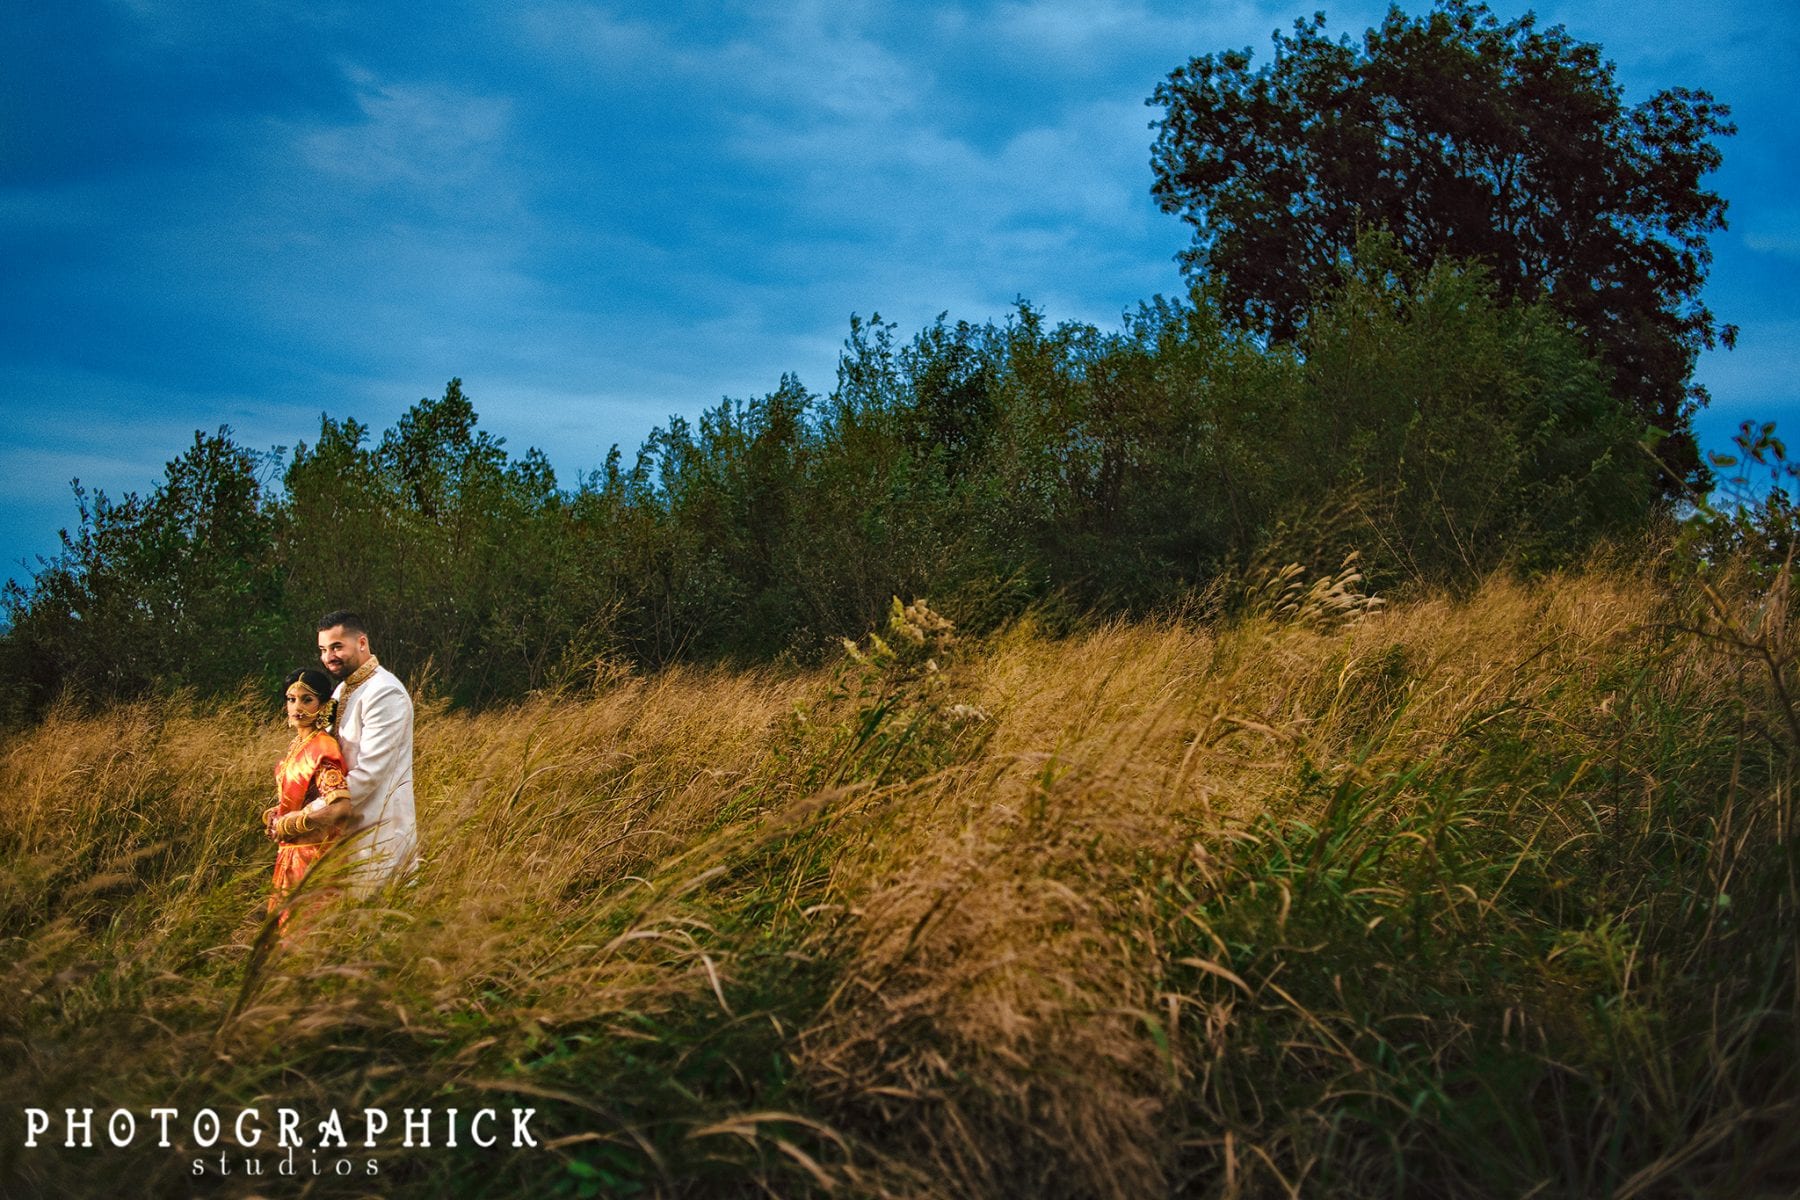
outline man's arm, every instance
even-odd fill
[[[395,687],[368,698],[362,710],[356,760],[346,776],[353,816],[350,827],[354,829],[370,824],[379,817],[384,803],[395,786],[410,775],[410,754],[413,711],[410,699],[403,689]]]

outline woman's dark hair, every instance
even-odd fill
[[[285,699],[286,689],[298,681],[303,683],[317,694],[323,702],[329,702],[335,686],[330,678],[321,670],[314,668],[301,668],[290,673],[285,679],[282,685],[282,693]]]

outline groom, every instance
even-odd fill
[[[347,848],[356,889],[368,892],[410,870],[418,853],[412,783],[413,704],[402,683],[372,654],[364,621],[355,613],[339,610],[319,619],[318,650],[323,667],[338,683],[333,695],[336,706],[335,731],[345,757],[351,812],[344,830],[355,838]]]

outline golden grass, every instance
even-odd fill
[[[677,669],[476,715],[421,703],[415,774],[426,865],[416,884],[375,904],[326,907],[286,951],[256,954],[270,853],[255,824],[286,736],[257,700],[124,706],[93,717],[61,712],[13,739],[0,760],[0,931],[8,938],[0,1017],[0,1086],[20,1104],[227,1104],[275,1095],[328,1108],[438,1096],[533,1095],[549,1110],[559,1145],[473,1175],[391,1151],[386,1187],[476,1195],[637,1187],[654,1194],[810,1193],[935,1196],[1278,1195],[1383,1182],[1394,1194],[1494,1194],[1497,1179],[1546,1196],[1720,1179],[1735,1136],[1764,1127],[1794,1072],[1754,1095],[1749,1043],[1792,1046],[1795,962],[1768,987],[1702,959],[1736,941],[1716,897],[1770,875],[1758,839],[1791,840],[1791,745],[1743,746],[1779,715],[1749,656],[1670,629],[1703,611],[1640,572],[1600,568],[1529,583],[1496,576],[1464,601],[1429,596],[1346,622],[1323,610],[1204,626],[1177,620],[1108,624],[1056,641],[1021,625],[982,644],[940,644],[834,673]],[[1598,1175],[1566,1165],[1567,1081],[1593,1091],[1584,1120],[1628,1094],[1654,1130]],[[1675,911],[1586,852],[1602,843],[1715,889],[1689,940],[1657,949],[1637,923]],[[103,1188],[105,1154],[29,1157],[0,1149],[0,1182],[25,1193]],[[1469,1098],[1463,1068],[1524,1045],[1549,1065],[1520,1106]],[[1687,976],[1706,970],[1717,998],[1712,1101],[1695,1099]],[[1665,810],[1674,797],[1725,786],[1692,869]],[[1430,964],[1408,1006],[1380,1008],[1399,928]],[[1522,1125],[1458,1161],[1457,1130],[1489,1108]],[[1575,1050],[1628,1055],[1643,1071],[1609,1092]],[[153,1188],[180,1189],[183,1157],[141,1166]],[[1434,1077],[1409,1116],[1379,1098]],[[1791,923],[1793,880],[1762,900]]]

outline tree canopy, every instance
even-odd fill
[[[1146,102],[1164,109],[1152,155],[1157,201],[1196,227],[1183,269],[1212,288],[1229,322],[1277,340],[1293,340],[1363,233],[1384,230],[1417,266],[1452,257],[1485,265],[1503,299],[1543,300],[1580,328],[1612,377],[1612,391],[1630,413],[1670,435],[1660,453],[1675,475],[1664,486],[1706,481],[1691,433],[1691,416],[1708,398],[1691,379],[1698,352],[1734,338],[1700,299],[1710,263],[1708,235],[1725,227],[1725,201],[1703,183],[1722,160],[1713,139],[1733,134],[1728,108],[1703,91],[1672,87],[1629,107],[1601,49],[1526,15],[1503,23],[1483,4],[1446,0],[1416,19],[1395,8],[1358,42],[1328,37],[1322,12],[1274,38],[1274,59],[1254,70],[1248,48],[1199,56],[1173,71]]]
[[[1040,602],[1056,612],[1143,612],[1178,603],[1263,556],[1333,568],[1357,548],[1373,584],[1470,581],[1502,562],[1551,566],[1642,520],[1650,497],[1635,424],[1608,396],[1603,373],[1547,305],[1500,301],[1488,271],[1448,263],[1417,270],[1385,237],[1367,237],[1292,349],[1231,332],[1210,301],[1147,303],[1113,333],[1079,322],[1052,324],[1027,304],[1002,324],[937,321],[904,342],[890,323],[853,321],[834,389],[821,397],[787,376],[767,395],[731,401],[653,432],[632,462],[614,448],[603,467],[566,489],[538,450],[515,456],[480,424],[457,379],[378,437],[355,419],[322,417],[317,438],[282,455],[246,452],[225,431],[197,437],[147,496],[78,492],[81,522],[29,583],[0,589],[0,725],[33,717],[54,702],[235,689],[312,661],[315,617],[339,606],[362,612],[385,662],[461,702],[482,703],[593,678],[598,665],[813,657],[879,623],[895,595],[926,596],[969,629]]]

